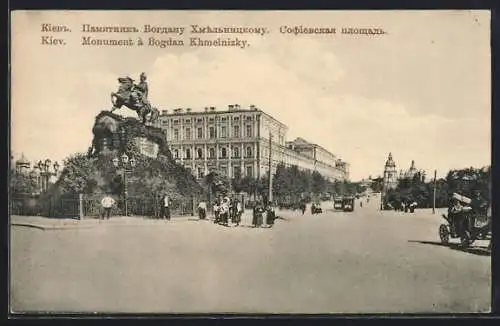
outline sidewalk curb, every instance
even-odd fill
[[[74,225],[45,225],[34,223],[11,222],[10,225],[13,226],[19,226],[24,227],[33,228],[46,231],[49,230],[66,230],[85,229],[89,229],[96,228],[101,226],[105,226],[120,227],[120,226],[127,227],[146,227],[157,226],[163,220],[156,220],[152,223],[142,223],[138,222],[130,223],[115,223],[97,222],[94,224],[87,225],[75,223]],[[177,220],[163,221],[164,225],[165,224],[172,224],[172,222],[191,222],[196,220],[192,220],[181,218]]]
[[[46,228],[42,226],[33,224],[21,223],[12,223],[9,225],[14,226],[20,226],[24,227],[33,228],[41,230],[46,230]]]

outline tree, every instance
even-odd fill
[[[445,178],[436,180],[436,207],[446,207],[452,194],[456,192],[471,198],[474,191],[479,191],[487,201],[491,200],[490,188],[491,178],[491,167],[487,167],[482,169],[471,168],[455,170],[450,170]],[[412,179],[400,179],[396,189],[388,191],[387,197],[387,201],[397,205],[399,199],[407,203],[414,201],[418,203],[419,207],[432,207],[433,203],[434,181],[426,182],[422,174],[418,173]]]
[[[316,171],[314,171],[311,176],[311,191],[317,194],[320,194],[324,192],[326,187],[326,180],[321,174]]]
[[[208,187],[209,190],[212,194],[217,195],[224,193],[227,193],[229,189],[229,184],[230,182],[228,178],[220,173],[216,172],[217,171],[213,171],[211,172],[205,176],[205,183]]]
[[[337,195],[344,195],[346,192],[345,186],[344,182],[337,180],[334,182],[334,186],[335,192]]]
[[[240,177],[236,177],[232,179],[231,180],[231,184],[233,191],[238,193],[241,192],[245,191],[244,185],[243,183],[243,179]]]
[[[293,192],[292,180],[290,172],[290,169],[286,168],[282,162],[277,165],[276,171],[273,177],[273,193],[277,196],[284,196],[288,195]]]
[[[371,184],[371,188],[373,192],[381,192],[383,188],[383,179],[382,177],[378,177],[373,179]]]
[[[29,194],[34,193],[38,190],[37,183],[35,179],[32,175],[23,174],[21,173],[17,173],[15,170],[11,169],[10,174],[10,193],[15,195],[16,194]]]
[[[96,159],[89,158],[85,153],[77,153],[64,160],[64,169],[61,174],[62,184],[62,191],[65,193],[79,194],[80,193],[92,193],[98,187],[97,173],[97,169],[94,163]]]

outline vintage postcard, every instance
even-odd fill
[[[10,308],[12,313],[224,313],[245,314],[446,313],[489,312],[491,308],[491,64],[489,11],[451,10],[441,11],[19,11],[11,12],[10,253]]]

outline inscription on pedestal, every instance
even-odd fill
[[[137,137],[133,139],[135,144],[138,148],[141,154],[152,158],[156,158],[158,155],[159,149],[159,145],[148,139],[144,137]]]

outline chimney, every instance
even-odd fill
[[[204,107],[204,111],[207,112],[208,111],[208,107]]]
[[[233,105],[228,105],[228,109],[229,111],[233,111],[235,108],[235,106]]]
[[[167,115],[168,114],[168,110],[164,109],[166,110],[162,110],[162,115]]]
[[[256,111],[257,110],[256,106],[252,104],[251,106],[250,104],[250,109]]]
[[[238,110],[240,109],[240,105],[238,104],[234,104],[235,109]]]
[[[215,111],[215,107],[210,107],[210,111]]]
[[[187,108],[186,110],[188,114],[189,113],[191,112],[191,108]]]
[[[178,108],[178,112],[181,113],[183,113],[183,109],[182,108]]]

